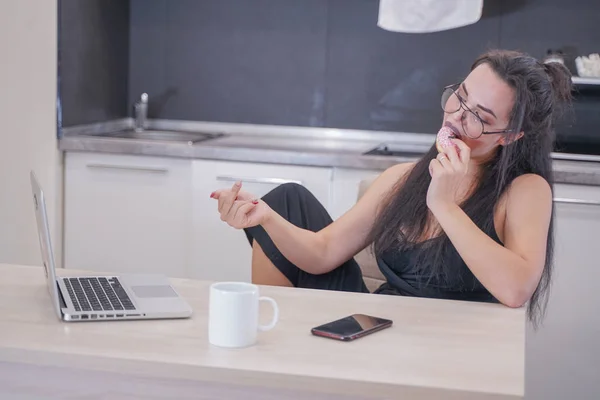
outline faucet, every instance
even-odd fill
[[[135,116],[134,127],[135,131],[138,132],[144,131],[147,127],[147,121],[148,99],[148,93],[142,93],[139,101],[134,104],[134,112]]]

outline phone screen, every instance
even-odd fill
[[[312,329],[312,333],[316,335],[328,337],[340,340],[351,340],[379,330],[391,326],[392,322],[391,320],[360,314],[355,314],[350,316],[321,325]]]

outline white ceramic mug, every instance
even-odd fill
[[[266,331],[272,329],[278,321],[279,311],[277,303],[271,297],[259,296],[258,286],[249,283],[239,282],[221,282],[210,285],[209,312],[209,342],[214,345],[222,347],[247,347],[256,343],[258,331]],[[273,316],[271,322],[266,325],[260,325],[258,321],[259,317],[259,301],[267,301],[273,306]]]

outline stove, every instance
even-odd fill
[[[420,159],[430,149],[406,145],[396,145],[382,144],[361,154],[368,155],[400,158],[414,160]],[[576,148],[572,145],[566,146],[561,149],[555,149],[551,156],[553,159],[579,161],[600,162],[600,146],[583,145]]]
[[[424,155],[428,150],[424,148],[404,145],[398,145],[382,144],[362,154],[365,155],[370,155],[385,156],[405,158],[413,158],[417,159]]]

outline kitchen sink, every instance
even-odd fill
[[[119,131],[106,133],[90,134],[89,136],[112,138],[134,139],[143,140],[162,141],[195,143],[220,137],[225,136],[221,133],[211,133],[193,132],[173,131],[151,130],[136,131],[134,130],[126,130],[124,131]]]

